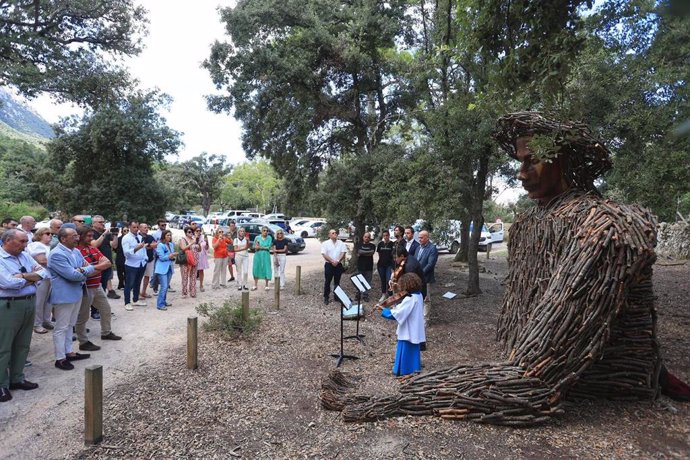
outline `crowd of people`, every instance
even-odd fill
[[[56,368],[65,371],[74,370],[73,362],[90,358],[90,353],[102,349],[90,340],[87,325],[89,317],[100,322],[101,341],[115,341],[123,339],[112,331],[112,308],[109,299],[123,299],[125,311],[133,311],[135,306],[147,306],[146,299],[156,296],[156,309],[164,311],[172,305],[167,298],[175,266],[179,267],[181,275],[182,298],[196,297],[197,291],[204,292],[204,271],[210,268],[210,251],[215,261],[211,289],[227,288],[234,280],[238,290],[249,290],[248,284],[250,239],[245,230],[231,223],[228,231],[217,230],[210,241],[194,221],[183,229],[184,236],[176,242],[166,220],[159,218],[155,232],[148,224],[134,220],[121,229],[117,227],[106,228],[106,220],[100,215],[91,216],[75,215],[68,223],[53,218],[45,228],[37,228],[34,217],[5,218],[0,229],[0,370],[0,403],[12,399],[11,390],[33,390],[39,385],[25,379],[24,369],[32,364],[27,359],[33,334],[52,333]],[[258,289],[258,283],[263,280],[268,291],[274,268],[280,280],[280,287],[284,289],[287,242],[282,232],[277,232],[274,240],[265,226],[252,247],[256,252],[253,262],[254,290]],[[113,262],[118,276],[118,286],[113,288]]]

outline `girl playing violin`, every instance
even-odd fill
[[[398,305],[391,309],[385,307],[382,311],[382,317],[398,322],[396,334],[398,339],[395,360],[392,373],[397,376],[402,376],[421,371],[421,349],[420,345],[426,341],[424,325],[423,308],[422,281],[416,273],[406,273],[401,275],[398,282],[400,290],[409,293]]]

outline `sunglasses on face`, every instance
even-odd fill
[[[188,234],[192,234],[195,233],[191,230],[189,230],[184,233]]]
[[[74,219],[73,222],[82,223],[86,222],[84,220],[80,220]]]

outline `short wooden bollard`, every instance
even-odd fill
[[[198,369],[198,353],[197,349],[198,333],[198,317],[188,317],[187,328],[187,369]]]
[[[300,295],[302,294],[301,289],[301,266],[297,264],[296,269],[296,285],[295,283],[296,289],[295,293],[296,295]]]
[[[243,322],[247,322],[249,319],[249,292],[242,292],[242,318]]]
[[[275,307],[276,309],[280,309],[280,278],[275,276],[274,281],[274,287],[275,293],[274,297],[275,303]]]
[[[101,442],[103,438],[103,369],[101,365],[93,365],[85,368],[85,399],[84,410],[85,432],[85,444],[90,445],[96,444]]]

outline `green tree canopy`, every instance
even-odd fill
[[[175,179],[177,184],[187,189],[201,206],[204,215],[208,215],[212,204],[220,197],[227,176],[233,168],[226,166],[224,157],[213,154],[210,155],[204,152],[202,154],[182,163],[175,169],[179,172]]]
[[[257,208],[262,211],[270,210],[275,206],[282,204],[279,200],[282,182],[268,162],[263,160],[259,160],[238,165],[234,167],[231,173],[225,176],[225,182],[222,189],[221,198],[224,207],[230,209],[238,209]]]
[[[0,85],[14,85],[24,94],[30,97],[42,92],[48,92],[63,100],[69,100],[92,106],[114,98],[128,81],[127,73],[106,56],[114,57],[139,54],[146,24],[145,10],[130,0],[43,0],[39,1],[0,1]]]
[[[153,172],[153,163],[162,162],[166,156],[175,154],[180,144],[179,134],[167,126],[159,111],[166,107],[169,98],[154,92],[136,92],[118,103],[102,107],[79,118],[67,119],[58,130],[57,136],[48,146],[49,157],[48,162],[55,174],[55,181],[45,184],[44,196],[54,203],[55,207],[70,213],[85,212],[97,212],[112,219],[135,218],[153,220],[163,215],[168,203],[162,187],[156,181]]]

